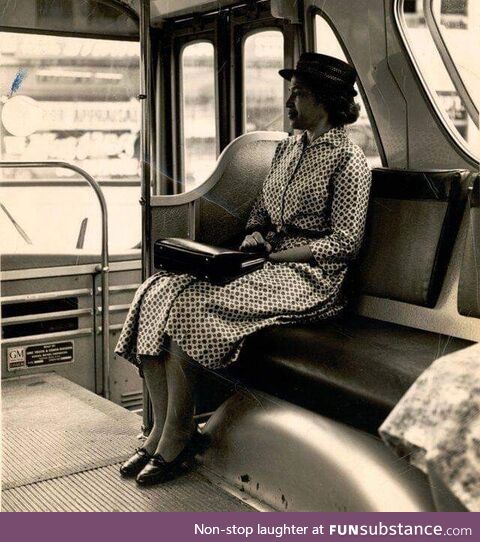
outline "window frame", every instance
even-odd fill
[[[468,114],[477,127],[479,127],[479,112],[463,80],[461,75],[456,66],[452,56],[445,41],[440,27],[433,12],[433,4],[434,0],[423,0],[423,6],[426,23],[444,65],[449,75],[456,90],[463,101]]]
[[[177,62],[178,68],[177,72],[178,76],[176,101],[177,101],[177,128],[177,140],[180,144],[178,146],[179,152],[177,157],[178,161],[175,170],[174,194],[178,193],[178,186],[181,185],[183,189],[180,193],[185,193],[186,183],[185,184],[186,162],[185,163],[186,156],[185,152],[186,142],[185,137],[184,90],[183,56],[186,49],[191,46],[201,43],[207,43],[212,45],[213,53],[214,112],[215,114],[215,133],[216,157],[218,160],[219,152],[219,138],[217,118],[219,105],[218,92],[215,77],[217,70],[217,65],[218,53],[213,40],[206,38],[198,38],[186,41],[181,44],[178,50]]]
[[[333,23],[326,13],[320,7],[312,6],[308,17],[309,31],[311,38],[311,42],[312,51],[316,52],[317,36],[315,20],[315,16],[320,16],[328,25],[334,34],[346,58],[351,65],[355,66],[347,49],[341,37]],[[356,83],[370,123],[375,140],[382,167],[388,167],[388,162],[381,138],[375,118],[359,75],[358,73]]]
[[[280,31],[283,36],[283,54],[284,62],[287,62],[290,52],[288,46],[284,23],[283,20],[267,18],[268,19],[251,22],[240,22],[235,24],[234,33],[235,46],[233,53],[236,60],[235,75],[235,88],[234,92],[235,102],[235,138],[245,133],[246,120],[245,81],[244,83],[245,65],[244,47],[246,39],[252,35],[264,31]],[[286,101],[286,85],[284,85],[283,100]],[[286,132],[286,116],[285,114],[283,124]]]
[[[474,164],[478,164],[479,156],[478,158],[461,135],[457,131],[440,106],[421,71],[409,41],[408,34],[408,26],[403,11],[404,0],[394,0],[393,12],[396,29],[400,38],[399,42],[407,54],[406,57],[410,63],[417,77],[416,81],[421,92],[425,99],[425,102],[433,114],[433,119],[441,130],[448,140],[466,161]],[[447,69],[448,76],[451,76]],[[459,97],[463,100],[463,96]]]
[[[155,191],[159,195],[175,195],[176,182],[182,174],[180,170],[180,121],[174,124],[171,119],[178,118],[180,77],[179,52],[182,46],[197,40],[210,42],[214,45],[216,67],[215,83],[217,102],[216,106],[217,124],[217,156],[221,153],[227,145],[242,134],[243,102],[242,94],[243,82],[243,64],[242,53],[243,37],[253,31],[266,29],[281,30],[284,38],[284,67],[292,67],[299,34],[298,25],[288,23],[282,19],[276,19],[271,14],[268,0],[263,0],[256,3],[234,5],[203,13],[193,13],[165,20],[161,29],[156,30],[158,38],[158,48],[155,60],[158,70],[158,93],[156,97],[158,137],[158,145],[155,149],[159,171]],[[288,132],[288,120],[285,112],[283,127]],[[285,81],[284,92],[284,100],[286,99],[287,85]],[[159,122],[160,115],[163,121]]]
[[[248,38],[260,33],[270,31],[278,32],[282,35],[283,41],[283,48],[282,55],[284,60],[285,56],[285,34],[281,26],[263,26],[249,30],[245,33],[242,36],[240,44],[241,50],[241,55],[240,60],[241,64],[240,68],[241,74],[240,81],[241,79],[241,116],[240,123],[241,135],[246,133],[247,110],[246,103],[245,78],[246,63],[245,50],[245,44]],[[283,85],[283,104],[286,100],[285,91],[285,85]],[[283,124],[285,129],[285,108],[283,111]],[[280,75],[278,75],[281,84],[282,83]]]

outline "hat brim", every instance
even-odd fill
[[[282,69],[277,73],[283,78],[291,82],[292,76],[301,77],[303,76],[312,79],[312,74],[305,72],[300,71],[302,70],[290,69]],[[358,94],[353,88],[347,90],[349,94],[354,97]],[[327,87],[333,92],[343,91],[341,89],[337,89],[333,87]]]

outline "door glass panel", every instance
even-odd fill
[[[65,161],[77,165],[101,183],[107,201],[111,251],[132,248],[141,239],[141,224],[139,160],[140,105],[137,99],[139,84],[139,42],[0,32],[0,161]],[[54,252],[75,250],[96,251],[100,248],[100,211],[93,192],[73,171],[61,168],[0,169],[1,199],[5,207],[0,210],[2,222],[13,225],[11,218],[28,234],[31,244],[19,233],[3,238],[3,249],[8,252],[25,250]]]
[[[177,193],[191,190],[203,182],[212,172],[216,164],[217,152],[214,65],[214,48],[212,44],[207,42],[198,42],[184,47],[182,58],[183,117],[184,154],[184,179],[180,179],[176,188]]]
[[[283,80],[277,72],[283,68],[283,35],[279,30],[258,32],[248,37],[244,44],[244,72],[245,112],[244,131],[266,130],[283,131],[284,107],[283,91],[284,87]]]
[[[354,100],[361,106],[359,119],[353,124],[344,126],[352,140],[361,147],[365,154],[370,167],[378,167],[382,165],[369,117],[357,85],[354,86],[358,93]],[[321,16],[316,15],[316,52],[335,57],[347,62],[347,61],[340,44],[335,34],[327,22]]]

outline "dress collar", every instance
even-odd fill
[[[337,147],[344,142],[347,137],[346,130],[342,127],[338,127],[336,128],[332,128],[327,132],[321,135],[316,138],[308,145],[308,138],[306,130],[299,137],[298,135],[297,144],[312,147],[320,144],[325,143],[329,144],[334,147]]]

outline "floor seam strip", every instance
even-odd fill
[[[113,466],[122,464],[125,459],[116,459],[115,461],[90,467],[82,468],[79,470],[61,475],[53,476],[53,475],[49,477],[31,481],[17,485],[9,486],[7,483],[6,487],[2,486],[2,492],[4,492],[24,487],[26,487],[54,480],[65,478],[79,474]]]

